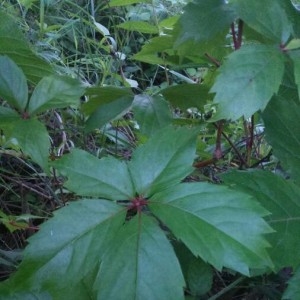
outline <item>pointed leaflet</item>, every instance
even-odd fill
[[[200,258],[194,256],[191,252],[185,245],[180,242],[176,241],[177,242],[173,242],[176,254],[180,262],[181,267],[184,275],[189,293],[194,296],[199,296],[204,294],[210,291],[213,283],[213,269],[210,265],[206,263]]]
[[[178,84],[180,85],[171,86],[161,91],[161,94],[171,103],[173,107],[178,107],[181,109],[187,109],[193,107],[203,110],[204,106],[207,102],[208,98],[209,99],[213,97],[209,94],[208,95],[208,90],[206,86],[197,84]]]
[[[83,87],[78,80],[65,76],[59,76],[49,76],[44,78],[39,82],[34,91],[29,101],[28,112],[30,115],[39,113],[48,109],[57,108],[63,108],[72,105],[78,106],[80,98],[84,92],[84,88]]]
[[[179,128],[175,130],[173,127],[168,127],[159,131],[154,135],[143,145],[138,148],[134,153],[132,159],[129,163],[129,169],[137,193],[146,197],[151,195],[156,192],[178,183],[193,171],[192,165],[195,154],[195,148],[197,131],[185,128]]]
[[[20,120],[20,115],[14,110],[10,108],[2,106],[0,106],[0,127],[2,131],[3,129],[5,137],[7,138],[9,137],[14,126],[16,121]]]
[[[27,85],[26,78],[22,71],[11,59],[6,56],[0,56],[0,97],[4,100],[8,102],[11,106],[18,109],[22,111],[26,108],[28,93],[28,89]]]
[[[23,71],[27,79],[32,82],[36,83],[43,77],[54,73],[50,65],[44,61],[33,52],[28,42],[19,28],[19,24],[17,24],[13,18],[4,12],[4,8],[0,12],[0,55],[6,55],[10,57]]]
[[[207,41],[213,38],[218,34],[229,28],[230,24],[234,21],[235,17],[235,13],[232,9],[230,4],[227,3],[223,0],[196,0],[198,1],[191,2],[186,5],[185,10],[183,14],[180,19],[180,21],[182,28],[181,33],[179,37],[179,43],[187,40],[192,39],[196,41]]]
[[[148,23],[149,22],[141,21],[127,21],[115,26],[118,28],[119,28],[131,31],[136,31],[141,33],[152,34],[159,34],[159,30],[158,27]]]
[[[262,116],[266,127],[265,129],[267,141],[270,143],[273,148],[274,154],[281,162],[285,169],[299,182],[300,178],[300,155],[299,151],[300,147],[300,138],[299,134],[300,130],[300,105],[278,96],[279,97],[274,97],[267,107]]]
[[[21,119],[15,123],[12,133],[12,137],[16,138],[20,147],[25,154],[30,156],[33,161],[37,163],[46,171],[48,166],[48,161],[50,145],[50,141],[48,133],[45,127],[42,123],[35,119]]]
[[[91,115],[86,122],[85,131],[88,132],[95,129],[96,128],[101,128],[106,124],[123,115],[129,110],[132,104],[133,98],[132,96],[126,96],[119,98],[114,101],[102,105],[97,108]]]
[[[278,44],[285,44],[289,38],[293,31],[292,24],[289,20],[289,17],[286,12],[284,8],[282,7],[281,2],[287,2],[280,0],[266,0],[262,1],[258,0],[251,1],[234,1],[233,5],[236,12],[241,19],[249,26],[261,34],[266,36],[271,39],[278,42]]]
[[[125,163],[114,158],[110,157],[99,159],[85,151],[77,149],[75,149],[69,154],[67,154],[52,163],[53,167],[59,170],[62,174],[68,178],[67,182],[64,184],[69,190],[78,194],[78,195],[85,196],[98,197],[111,200],[124,200],[132,198],[135,196],[127,166]]]
[[[125,98],[125,97],[129,98],[131,96],[133,100],[134,96],[130,88],[123,88],[111,86],[106,86],[104,87],[95,87],[87,88],[85,94],[89,99],[89,101],[83,104],[82,107],[83,112],[87,115],[91,115],[94,112],[101,106],[115,101],[121,98]]]
[[[123,226],[117,236],[115,236],[114,244],[103,257],[99,274],[94,287],[97,291],[98,299],[124,299],[129,300],[142,299],[144,300],[161,299],[184,300],[183,291],[184,281],[179,264],[173,249],[165,235],[155,220],[144,214],[139,213]]]
[[[300,253],[300,242],[299,238],[300,222],[300,188],[291,182],[287,181],[282,178],[277,176],[270,172],[256,170],[251,172],[240,172],[236,171],[221,175],[226,184],[231,185],[232,188],[246,192],[258,200],[262,206],[272,213],[265,219],[276,232],[267,236],[272,247],[269,251],[271,257],[274,262],[277,272],[284,267],[289,266],[296,267],[300,262],[300,257],[295,255],[295,253]]]
[[[284,72],[284,56],[279,50],[271,46],[259,45],[249,45],[243,47],[239,50],[231,54],[228,59],[219,70],[220,72],[210,92],[216,93],[214,100],[218,105],[218,109],[214,120],[227,119],[235,120],[242,116],[249,117],[257,111],[264,109],[274,93],[278,91]]]
[[[296,271],[292,278],[288,281],[288,287],[285,292],[282,299],[285,300],[300,300],[300,284],[299,286],[300,278],[300,266]]]
[[[54,217],[42,225],[40,231],[31,238],[24,254],[24,259],[15,275],[7,282],[14,292],[25,292],[47,291],[50,293],[55,293],[57,289],[62,289],[69,286],[69,298],[73,300],[72,293],[72,287],[76,285],[100,264],[103,255],[117,231],[125,220],[126,210],[120,206],[112,202],[104,200],[89,199],[71,203],[65,207],[56,212]],[[90,287],[94,284],[90,281]]]
[[[204,183],[187,183],[181,184],[154,195],[149,201],[149,208],[172,232],[176,238],[181,240],[192,252],[195,256],[199,256],[205,261],[211,264],[219,270],[223,267],[227,267],[249,276],[249,268],[261,268],[272,265],[265,248],[269,246],[262,235],[273,231],[262,218],[268,213],[252,198],[246,194],[235,192],[225,187]]]
[[[172,116],[170,108],[168,104],[162,97],[158,96],[151,97],[151,96],[144,94],[135,96],[132,106],[135,118],[139,124],[141,133],[149,137],[153,134],[158,130],[171,124],[172,120]]]

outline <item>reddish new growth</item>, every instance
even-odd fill
[[[131,204],[129,206],[128,210],[132,210],[136,212],[141,212],[143,208],[143,207],[147,205],[147,200],[142,196],[139,196],[135,197],[135,198],[131,200]]]

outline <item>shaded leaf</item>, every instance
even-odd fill
[[[133,56],[134,61],[135,60],[142,61],[150,64],[154,64],[171,65],[175,63],[172,59],[172,55],[176,55],[173,49],[174,41],[173,37],[168,35],[163,35],[161,36],[155,37],[149,40],[149,42],[144,45],[143,46],[140,52],[139,52]]]
[[[229,55],[228,60],[223,64],[219,70],[220,72],[211,90],[215,94],[214,102],[218,104],[217,114],[214,116],[214,120],[225,119],[235,120],[242,116],[249,117],[257,111],[264,109],[273,95],[278,91],[284,72],[284,56],[279,50],[271,46],[259,45],[248,45]]]
[[[292,101],[288,101],[288,99],[282,99],[282,97],[274,97],[267,107],[262,115],[265,125],[265,129],[267,141],[271,144],[274,154],[282,163],[285,168],[296,180],[300,181],[300,156],[299,152],[300,142],[300,137],[298,133],[300,132],[300,125],[299,121],[300,115],[300,105]]]
[[[289,38],[293,31],[292,24],[289,20],[289,17],[280,2],[284,2],[286,1],[270,0],[266,0],[262,1],[234,1],[234,7],[237,13],[242,20],[249,26],[258,32],[281,44],[285,44]]]
[[[195,153],[196,138],[197,132],[194,130],[183,128],[174,129],[173,127],[168,127],[157,132],[143,145],[138,148],[134,153],[132,159],[128,164],[131,176],[137,193],[147,197],[158,191],[177,184],[189,174],[193,171],[192,164],[194,159]]]
[[[159,32],[158,27],[150,24],[148,22],[140,21],[127,21],[117,25],[117,28],[119,28],[131,31],[136,31],[141,33],[152,34],[158,34]]]
[[[28,113],[32,115],[49,109],[58,108],[62,108],[73,105],[78,107],[80,98],[84,92],[84,88],[79,82],[79,81],[66,76],[56,76],[44,77],[38,84],[35,89],[29,101],[28,109]]]
[[[193,107],[203,110],[204,105],[208,102],[206,101],[213,97],[208,93],[208,90],[206,86],[195,84],[181,84],[179,85],[172,86],[162,90],[161,93],[165,98],[167,100],[171,103],[173,107],[178,107],[181,109],[187,109]]]
[[[59,170],[63,175],[69,177],[65,185],[69,190],[83,196],[101,197],[102,198],[112,200],[124,200],[133,198],[135,195],[130,178],[126,163],[110,157],[99,159],[85,151],[77,149],[74,149],[70,154],[66,154],[60,159],[53,162],[52,166]]]
[[[124,221],[126,210],[113,202],[102,200],[89,199],[71,203],[55,213],[55,217],[42,225],[40,231],[31,238],[24,254],[24,259],[20,266],[19,271],[8,282],[10,288],[16,292],[33,292],[42,290],[55,294],[57,290],[69,287],[69,298],[73,298],[72,293],[77,292],[73,287],[80,283],[81,280],[97,267],[98,269],[102,258],[103,254],[109,245],[115,234]],[[94,284],[90,281],[90,287]]]
[[[195,257],[185,245],[179,242],[175,242],[175,251],[178,259],[179,259],[182,270],[190,293],[195,296],[199,296],[204,294],[208,292],[211,288],[213,283],[213,269],[210,265],[206,263],[199,257]]]
[[[300,268],[298,268],[295,273],[293,277],[289,280],[288,285],[288,287],[285,292],[282,299],[285,300],[299,300],[300,298],[300,284],[299,286],[300,278]]]
[[[105,104],[103,104],[96,109],[90,116],[86,122],[85,129],[86,133],[96,128],[100,128],[102,127],[109,122],[113,121],[115,119],[120,117],[126,113],[130,108],[132,104],[133,98],[131,95],[129,96],[124,96],[113,101]]]
[[[262,268],[273,265],[265,249],[269,246],[262,234],[273,232],[266,222],[261,218],[268,213],[254,199],[246,194],[235,192],[225,187],[204,183],[190,183],[186,184],[181,184],[154,195],[149,201],[149,209],[170,229],[177,239],[181,240],[192,252],[196,256],[200,256],[204,261],[209,263],[219,270],[226,266],[243,274],[249,275],[249,268]]]
[[[132,107],[134,114],[134,116],[140,127],[141,133],[147,136],[151,136],[153,134],[158,130],[163,128],[171,124],[172,120],[172,116],[170,108],[168,104],[162,97],[156,96],[152,97],[146,94],[143,94],[135,96]]]
[[[265,218],[275,232],[267,237],[272,247],[268,250],[275,265],[277,271],[287,266],[291,266],[295,267],[299,265],[300,258],[294,255],[300,252],[300,240],[294,237],[299,236],[300,220],[300,188],[292,183],[270,172],[264,171],[257,170],[253,171],[235,171],[222,175],[222,179],[235,190],[246,192],[256,198],[271,214]]]
[[[12,133],[12,137],[17,139],[19,145],[24,153],[30,156],[33,161],[37,163],[46,171],[48,170],[48,161],[50,146],[50,141],[48,133],[45,127],[42,123],[35,119],[21,119],[15,123]]]
[[[24,111],[25,107],[26,107],[28,94],[28,89],[26,79],[22,71],[9,57],[5,56],[0,56],[0,97],[4,100],[8,102],[11,106],[20,110],[20,111]]]
[[[127,98],[131,96],[133,100],[134,96],[130,88],[123,88],[111,86],[107,86],[105,87],[97,87],[87,88],[86,92],[85,94],[90,98],[88,102],[82,105],[82,109],[85,114],[89,115],[95,111],[102,105],[107,104],[111,102],[113,102],[121,98]]]
[[[188,3],[185,7],[184,12],[180,19],[180,23],[182,27],[180,35],[177,44],[179,44],[187,40],[191,39],[197,41],[207,41],[213,38],[221,32],[228,31],[230,25],[235,19],[236,15],[230,4],[229,4],[222,0],[212,0],[208,1],[204,0],[200,0]]]
[[[139,299],[179,299],[184,300],[183,291],[184,281],[179,264],[171,245],[155,220],[143,214],[139,214],[125,224],[115,238],[115,242],[112,248],[108,249],[103,258],[103,262],[101,265],[100,272],[94,287],[98,292],[98,299],[126,299],[130,300]]]
[[[2,10],[0,13],[0,54],[9,56],[23,71],[27,79],[33,83],[37,83],[42,77],[47,76],[54,73],[50,65],[37,56],[31,49],[29,45],[21,31],[18,25],[13,18],[9,16]]]
[[[111,0],[109,3],[109,7],[123,6],[139,3],[151,3],[151,0]]]
[[[14,127],[17,121],[20,120],[20,115],[14,110],[8,107],[0,106],[0,127],[4,132],[5,135],[8,136],[11,134],[11,131]]]

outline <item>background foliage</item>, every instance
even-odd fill
[[[0,272],[2,281],[0,291],[5,299],[291,299],[300,299],[298,286],[300,253],[299,149],[300,33],[299,3],[288,0],[245,1],[241,0],[147,1],[81,1],[1,1],[0,20],[0,170],[1,174],[0,197]]]

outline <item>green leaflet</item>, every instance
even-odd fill
[[[266,127],[265,129],[267,141],[272,145],[275,156],[278,157],[287,171],[291,174],[293,178],[299,182],[300,176],[300,157],[299,153],[300,141],[300,135],[299,137],[300,127],[299,121],[300,115],[300,105],[288,99],[286,99],[279,96],[278,97],[274,97],[267,107],[262,115]]]
[[[43,77],[54,73],[50,65],[34,54],[25,38],[14,19],[8,15],[2,10],[0,13],[0,55],[6,55],[10,57],[23,71],[29,81],[36,83]]]
[[[134,186],[137,193],[146,197],[166,188],[177,184],[193,171],[192,165],[195,153],[195,147],[197,131],[184,128],[179,128],[175,130],[171,127],[167,127],[153,135],[148,141],[134,152],[132,159],[128,165]]]
[[[94,112],[101,106],[115,101],[121,98],[129,97],[131,96],[133,100],[134,96],[130,88],[123,88],[111,86],[107,86],[103,87],[102,86],[100,87],[91,87],[86,89],[86,93],[85,94],[89,97],[89,101],[86,103],[82,104],[82,109],[85,114],[90,115]]]
[[[242,116],[248,118],[257,111],[265,108],[271,98],[278,90],[281,83],[284,72],[284,56],[280,51],[272,46],[258,45],[248,45],[231,54],[219,70],[219,74],[211,90],[215,94],[214,102],[218,104],[217,113],[213,118],[214,120],[227,119],[236,120]]]
[[[147,22],[141,21],[126,21],[116,26],[119,28],[121,28],[130,31],[136,31],[141,33],[152,34],[159,34],[159,30],[157,26],[152,25]]]
[[[152,212],[170,229],[177,239],[179,239],[190,249],[195,256],[199,256],[205,261],[211,264],[219,270],[225,266],[244,274],[249,275],[249,268],[263,268],[268,266],[272,267],[272,263],[265,249],[269,246],[262,235],[273,231],[261,217],[266,215],[267,211],[260,206],[254,199],[245,194],[233,191],[224,187],[203,183],[191,183],[178,185],[156,194],[151,197],[149,207]]]
[[[286,12],[281,2],[286,2],[288,1],[270,0],[266,0],[262,1],[256,0],[251,1],[234,1],[233,5],[236,12],[238,16],[252,28],[256,31],[269,38],[275,41],[279,44],[285,44],[293,32],[292,24],[289,20],[289,17]]]
[[[181,31],[177,43],[178,44],[190,39],[197,41],[207,41],[213,38],[221,32],[222,33],[229,28],[230,24],[235,20],[236,15],[230,4],[226,4],[224,0],[212,0],[208,1],[204,0],[198,0],[190,3],[185,7],[184,14],[180,17]]]
[[[60,159],[52,163],[52,166],[59,170],[64,175],[68,177],[68,181],[64,184],[68,189],[80,195],[85,196],[98,197],[111,200],[125,200],[133,198],[135,195],[126,163],[118,160],[115,158],[111,157],[99,159],[85,151],[77,149],[75,149],[69,154],[65,155]]]
[[[42,123],[35,119],[20,119],[15,122],[13,130],[11,135],[17,139],[18,143],[23,151],[32,158],[32,160],[39,164],[46,172],[48,168],[48,160],[50,145],[50,141],[48,133],[45,126]]]
[[[213,98],[208,92],[208,88],[205,86],[197,84],[180,84],[178,85],[172,86],[162,90],[161,93],[175,108],[178,107],[182,109],[187,109],[193,107],[203,110],[204,105],[206,104],[208,99]]]
[[[267,171],[252,170],[254,171],[235,171],[222,175],[222,179],[235,190],[239,190],[251,195],[260,202],[261,205],[267,209],[271,214],[265,218],[276,232],[266,237],[272,246],[269,250],[270,255],[275,265],[277,271],[287,266],[297,267],[300,263],[300,257],[294,254],[300,252],[300,240],[296,237],[299,235],[300,221],[300,202],[299,198],[300,192],[300,188],[292,183]]]
[[[115,243],[104,255],[99,274],[94,287],[98,292],[98,299],[126,299],[130,300],[139,299],[147,300],[158,299],[165,299],[184,300],[183,291],[184,281],[177,258],[167,238],[155,220],[145,214],[139,214],[122,227],[115,239]]]
[[[24,291],[28,292],[32,291],[47,290],[50,294],[55,291],[66,287],[71,287],[77,284],[95,268],[99,266],[103,254],[118,230],[124,221],[126,211],[121,206],[109,201],[93,199],[78,201],[70,204],[56,213],[54,218],[43,224],[40,231],[29,240],[29,246],[26,248],[23,261],[18,272],[8,282],[9,286],[13,292]],[[73,299],[72,294],[72,289],[69,289],[69,297]]]
[[[123,115],[129,110],[132,104],[133,98],[130,94],[129,96],[124,96],[117,99],[111,102],[100,105],[99,106],[90,116],[86,122],[85,129],[86,132],[89,132],[96,128],[101,128],[106,124]]]
[[[38,84],[35,89],[29,101],[28,112],[30,115],[39,113],[40,112],[55,108],[62,108],[73,105],[78,107],[80,98],[84,92],[84,88],[79,81],[66,76],[57,76],[52,76],[44,77]]]
[[[9,57],[5,56],[0,56],[0,97],[8,102],[11,106],[20,110],[20,111],[24,111],[25,107],[26,107],[28,94],[28,89],[27,85],[26,78],[22,71]]]
[[[132,107],[134,114],[135,118],[140,126],[140,132],[146,136],[150,136],[159,130],[171,124],[172,120],[172,116],[170,108],[168,103],[161,97],[157,96],[152,97],[145,94],[135,96]]]

